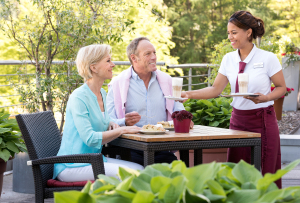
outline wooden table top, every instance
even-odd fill
[[[243,131],[233,130],[221,128],[205,126],[197,125],[195,125],[193,130],[192,128],[189,133],[176,133],[173,131],[166,132],[165,134],[155,135],[148,135],[139,133],[137,134],[124,134],[119,137],[123,138],[140,141],[145,142],[156,142],[173,141],[177,141],[200,140],[205,140],[224,139],[247,138],[254,138],[261,137],[260,133],[256,133]]]

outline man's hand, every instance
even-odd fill
[[[140,121],[141,117],[137,112],[134,111],[126,114],[125,115],[125,125],[128,126],[132,126],[138,122]]]
[[[190,123],[190,129],[193,129],[194,125],[194,122],[192,120]]]
[[[113,130],[120,127],[119,125],[111,121],[110,122],[108,128],[108,130]]]

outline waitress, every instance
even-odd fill
[[[230,17],[227,27],[228,38],[232,46],[236,51],[228,53],[223,57],[219,71],[212,87],[208,87],[203,89],[192,91],[182,92],[182,98],[199,99],[207,99],[217,97],[224,89],[229,82],[231,85],[231,92],[238,92],[237,79],[238,73],[247,73],[249,76],[248,92],[260,95],[256,97],[234,97],[232,102],[233,110],[230,122],[230,129],[254,132],[261,133],[261,166],[262,174],[269,173],[274,173],[281,168],[281,159],[279,131],[273,105],[275,100],[284,95],[286,91],[286,86],[282,71],[281,65],[277,57],[273,53],[262,50],[258,48],[252,43],[253,39],[263,36],[265,32],[264,23],[261,19],[254,16],[249,12],[245,11],[237,11]],[[227,161],[237,163],[242,159],[249,163],[251,159],[251,151],[250,147],[243,147],[239,148],[229,148],[228,153]],[[272,81],[276,88],[271,93],[271,83]],[[275,182],[280,189],[281,187],[281,179]]]

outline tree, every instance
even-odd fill
[[[67,62],[74,59],[79,47],[89,44],[120,41],[125,30],[130,29],[132,22],[127,20],[124,16],[124,13],[128,7],[123,0],[110,0],[106,1],[96,0],[75,0],[71,1],[63,0],[0,0],[1,7],[0,12],[0,16],[1,22],[0,27],[4,34],[18,43],[21,48],[26,51],[26,56],[35,66],[35,79],[28,76],[20,78],[20,81],[25,81],[29,86],[19,86],[18,91],[22,95],[21,101],[26,103],[26,107],[30,112],[42,110],[44,111],[49,110],[53,111],[54,107],[58,108],[62,114],[61,125],[61,131],[64,121],[64,113],[69,94],[83,81],[75,72],[74,64]],[[52,65],[54,59],[64,60],[63,66]]]
[[[173,29],[172,41],[177,45],[171,50],[171,56],[179,56],[178,63],[210,63],[212,58],[212,53],[214,50],[214,45],[220,43],[223,39],[227,39],[227,28],[228,20],[235,11],[242,10],[249,10],[254,14],[261,16],[265,20],[270,18],[272,12],[266,6],[269,0],[256,0],[252,1],[244,0],[236,1],[238,0],[164,0],[165,5],[169,8],[163,13],[169,21]],[[193,75],[201,75],[207,73],[207,69],[193,69]],[[192,84],[204,82],[205,78],[203,77],[194,77],[192,83]],[[185,70],[185,75],[187,75],[187,70]]]
[[[297,47],[300,47],[300,1],[296,0],[279,0],[275,1],[271,1],[268,6],[274,11],[273,17],[274,21],[273,20],[272,25],[275,27],[274,32],[275,35],[286,35],[292,39],[292,43],[293,41]]]

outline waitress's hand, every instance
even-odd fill
[[[110,122],[108,128],[108,130],[113,130],[120,127],[119,125],[111,121]]]
[[[256,97],[246,96],[243,98],[248,99],[252,101],[256,104],[261,103],[268,102],[269,100],[267,96],[263,94],[259,93],[254,93],[260,95]]]
[[[190,123],[190,129],[193,129],[194,125],[194,122],[192,120]]]
[[[182,91],[181,94],[181,98],[188,98],[188,96],[186,92],[184,91]],[[183,100],[177,102],[183,103],[187,101],[187,99]]]

